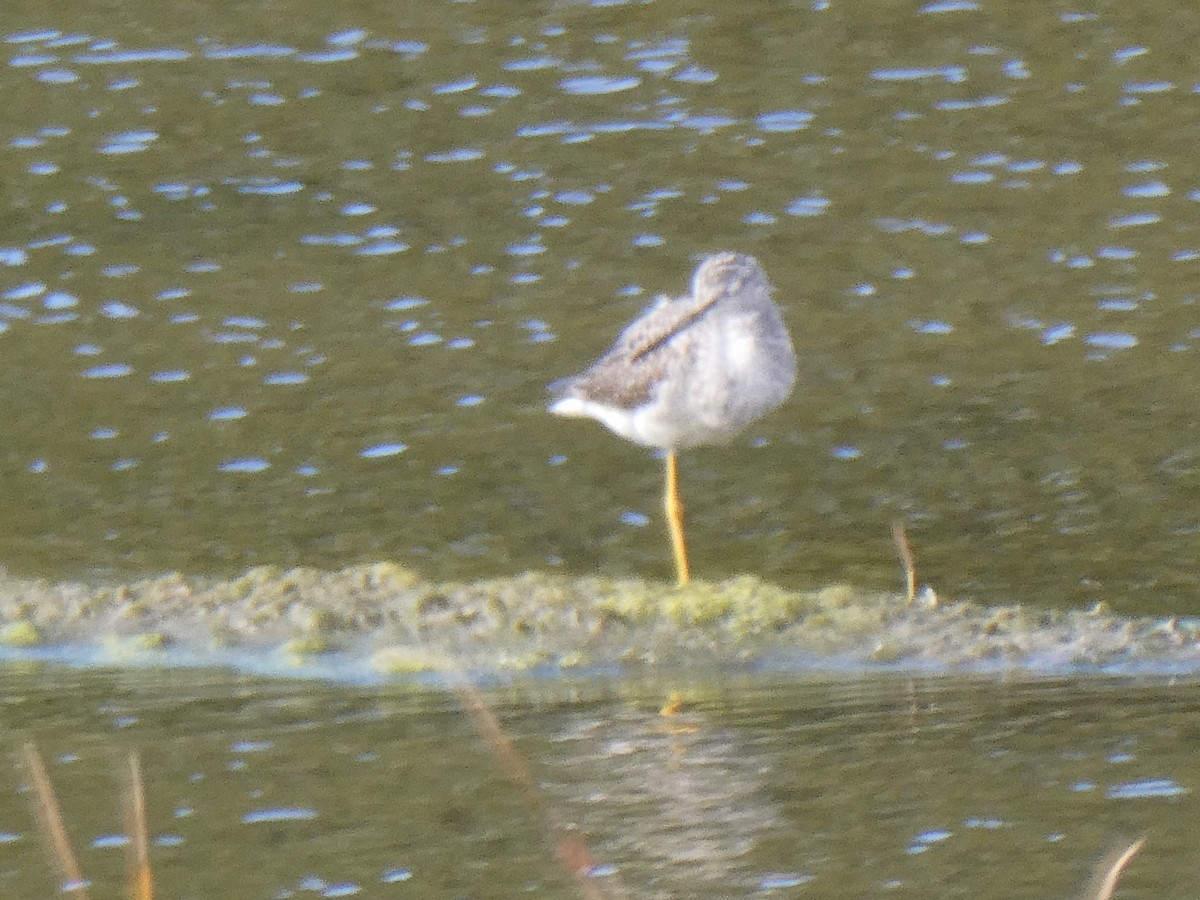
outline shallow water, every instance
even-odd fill
[[[29,4],[6,17],[0,48],[6,106],[0,259],[0,388],[8,424],[0,464],[0,560],[19,573],[121,578],[165,570],[235,573],[265,561],[335,569],[359,561],[398,560],[438,579],[514,574],[531,568],[666,578],[670,559],[658,512],[661,463],[589,423],[555,421],[544,413],[544,383],[581,368],[656,292],[681,290],[697,254],[728,246],[758,255],[774,281],[802,359],[797,396],[729,447],[687,454],[683,478],[698,574],[717,579],[748,570],[797,588],[844,580],[874,589],[896,583],[889,523],[908,519],[926,579],[950,595],[1064,605],[1102,599],[1125,611],[1175,611],[1196,595],[1197,484],[1194,278],[1200,259],[1192,146],[1194,13],[1177,5],[944,3],[546,4],[318,5],[286,1],[223,6],[219,17],[188,5]]]
[[[0,134],[0,393],[7,422],[0,460],[0,564],[49,584],[3,579],[4,639],[60,628],[89,648],[38,648],[30,656],[159,666],[120,674],[5,662],[3,740],[41,744],[99,896],[123,892],[119,777],[126,749],[143,753],[161,894],[182,897],[572,895],[543,826],[429,662],[392,656],[366,674],[316,650],[376,652],[373,614],[419,635],[469,600],[475,652],[489,671],[546,666],[563,680],[490,690],[485,695],[536,776],[547,810],[584,830],[611,896],[1074,895],[1108,845],[1144,832],[1150,841],[1123,881],[1123,896],[1177,896],[1195,880],[1196,686],[1192,681],[804,675],[839,665],[819,652],[799,666],[793,632],[819,641],[823,632],[786,618],[768,657],[742,651],[722,630],[660,630],[671,618],[603,607],[577,683],[564,675],[570,644],[540,647],[541,627],[592,628],[590,607],[556,619],[512,601],[543,589],[559,598],[625,578],[604,605],[655,593],[671,562],[658,511],[662,463],[589,424],[547,416],[544,384],[581,368],[657,293],[682,290],[697,255],[726,247],[756,254],[772,278],[802,361],[797,395],[730,446],[687,453],[682,471],[698,577],[717,582],[744,572],[825,598],[862,632],[825,622],[865,665],[1194,672],[1195,620],[1123,622],[1105,612],[1050,624],[1013,610],[898,609],[891,521],[907,519],[922,579],[948,598],[1186,615],[1197,590],[1196,300],[1195,11],[1173,4],[947,2],[318,4],[284,1],[222,6],[29,3],[7,13],[0,42],[6,125]],[[0,890],[47,896],[54,882],[23,802],[0,804]],[[358,563],[411,566],[424,581],[382,597],[382,614],[352,590],[290,596],[305,581],[382,585]],[[341,682],[262,681],[170,665],[214,661],[276,673],[294,662],[254,644],[294,642],[304,673]],[[606,660],[637,657],[632,670],[654,673],[666,646],[683,663],[660,681],[600,680]],[[937,654],[920,657],[928,635],[879,631],[881,622],[936,624]],[[712,647],[768,676],[711,675]],[[344,686],[411,667],[423,685]],[[161,620],[194,590],[220,602]],[[673,688],[692,705],[668,721],[656,712]],[[265,563],[329,570],[332,574],[250,571]],[[137,580],[170,569],[216,581]],[[65,580],[119,583],[101,592]]]
[[[1195,789],[1200,773],[1192,746],[1200,695],[1194,682],[924,678],[813,679],[529,684],[482,692],[535,779],[548,815],[584,836],[597,865],[594,883],[609,896],[1076,896],[1102,852],[1122,838],[1145,833],[1149,842],[1122,882],[1122,896],[1179,896],[1197,870]],[[5,670],[5,741],[12,757],[23,738],[38,741],[96,896],[117,896],[124,890],[120,774],[130,748],[142,754],[159,892],[166,897],[342,896],[393,897],[578,896],[558,866],[538,810],[528,806],[451,692],[397,687],[362,689],[241,679],[210,673],[141,675]],[[14,768],[0,780],[10,799],[0,807],[0,883],[8,894],[46,896],[54,883]],[[685,711],[666,719],[657,710],[672,688],[689,701]]]

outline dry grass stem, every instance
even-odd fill
[[[894,543],[904,571],[907,603],[912,606],[916,598],[917,581],[914,558],[908,538],[905,524],[901,519],[892,523],[892,534]]]
[[[526,805],[539,815],[554,845],[556,858],[572,878],[585,900],[608,900],[609,894],[590,876],[595,864],[582,836],[563,825],[546,803],[528,767],[478,690],[462,672],[454,672],[451,677],[460,702],[500,763],[508,778],[519,788]]]
[[[1110,900],[1123,871],[1144,845],[1146,838],[1140,838],[1128,844],[1117,847],[1106,855],[1097,866],[1084,896],[1084,900]]]
[[[60,888],[62,892],[73,892],[80,898],[87,900],[86,884],[71,845],[56,795],[39,752],[33,742],[25,742],[23,749],[24,762],[35,792],[35,811],[40,829],[60,870]]]
[[[154,900],[152,872],[149,855],[149,840],[144,787],[139,758],[136,753],[129,753],[129,788],[126,813],[128,831],[130,835],[130,894],[133,900]]]

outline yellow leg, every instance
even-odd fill
[[[669,527],[679,586],[686,586],[690,581],[690,569],[684,527],[683,505],[680,498],[678,486],[677,454],[669,450],[666,455],[666,478],[665,509]]]

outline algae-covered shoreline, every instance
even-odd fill
[[[355,672],[355,677],[388,677],[440,672],[449,667],[487,674],[708,669],[844,669],[1091,671],[1200,672],[1200,622],[1170,618],[1126,618],[1103,608],[1063,611],[940,601],[928,589],[912,604],[903,595],[836,585],[805,591],[790,590],[747,576],[677,588],[654,582],[538,573],[464,583],[432,582],[399,565],[378,564],[331,571],[262,567],[227,581],[171,574],[108,587],[0,576],[0,641],[10,656],[65,651],[99,664],[263,665],[269,659],[285,671]]]

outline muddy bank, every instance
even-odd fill
[[[329,572],[307,569],[258,568],[230,581],[172,575],[105,587],[0,577],[0,639],[8,656],[63,654],[102,664],[215,664],[388,676],[442,672],[449,664],[484,673],[627,670],[646,668],[1013,669],[1053,672],[1080,670],[1186,672],[1200,670],[1200,620],[1125,618],[1098,607],[1088,611],[1050,611],[1013,606],[991,608],[939,599],[928,589],[911,605],[900,594],[864,592],[841,584],[810,591],[790,591],[748,576],[678,589],[661,583],[539,574],[466,583],[433,583],[400,566],[381,564]]]

